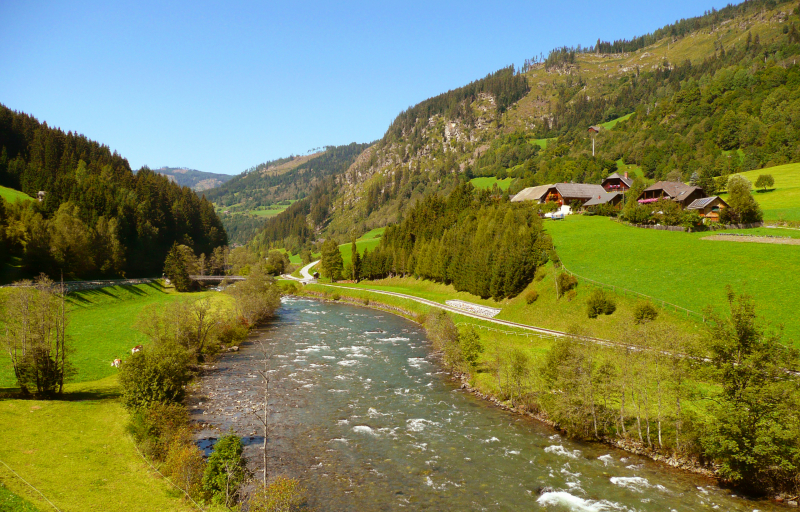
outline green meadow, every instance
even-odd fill
[[[800,163],[794,163],[740,173],[753,184],[753,194],[763,210],[765,221],[800,221]],[[764,174],[771,174],[775,181],[775,185],[766,191],[754,188],[758,176]],[[721,196],[726,199],[726,194]]]
[[[578,275],[610,285],[622,287],[699,312],[709,305],[720,308],[726,301],[726,286],[730,285],[738,292],[746,292],[755,298],[760,316],[775,325],[783,324],[785,328],[785,342],[800,347],[800,320],[795,313],[800,294],[795,280],[787,277],[795,275],[800,267],[800,246],[703,240],[711,233],[686,233],[634,228],[623,225],[605,217],[585,217],[575,215],[561,221],[546,221],[545,225],[565,266]],[[791,230],[765,229],[739,231],[749,234],[768,234],[774,236],[795,236]]]
[[[0,429],[0,459],[39,490],[61,510],[94,510],[183,511],[196,510],[170,484],[153,472],[137,451],[126,430],[128,415],[119,398],[120,390],[112,360],[129,356],[131,347],[147,341],[135,328],[139,313],[147,306],[153,304],[166,305],[175,301],[212,297],[216,308],[229,308],[232,298],[217,292],[179,294],[158,283],[144,285],[111,287],[69,294],[69,332],[77,374],[65,387],[65,393],[60,400],[30,400],[8,399],[0,400],[0,424],[14,427]],[[34,504],[41,510],[53,510],[42,497],[0,464],[0,510],[36,510],[29,505]],[[14,383],[7,356],[0,356],[0,387],[0,391],[13,392]],[[9,291],[5,289],[0,292],[0,298]]]
[[[503,191],[507,190],[511,184],[514,178],[506,178],[502,180],[498,180],[496,177],[481,177],[470,180],[470,182],[475,188],[480,189],[492,189],[495,183],[498,187],[498,188]]]
[[[9,202],[14,202],[18,200],[22,200],[23,201],[28,200],[32,200],[32,198],[26,194],[22,192],[8,187],[0,186],[0,197]]]

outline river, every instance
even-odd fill
[[[208,449],[220,433],[234,429],[245,441],[245,453],[255,470],[261,461],[261,426],[250,411],[261,392],[256,369],[263,366],[259,340],[272,349],[270,473],[298,477],[309,490],[309,505],[321,511],[445,510],[692,511],[703,510],[750,511],[784,509],[773,502],[744,500],[706,480],[603,445],[571,442],[541,423],[503,411],[457,388],[437,364],[423,330],[408,320],[387,313],[341,304],[285,297],[277,321],[255,331],[239,352],[225,355],[205,375],[188,402],[193,418],[205,426],[198,434],[201,446]]]

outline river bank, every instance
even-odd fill
[[[592,441],[637,455],[646,457],[661,464],[690,473],[717,480],[715,465],[702,463],[698,457],[649,447],[644,443],[631,438],[618,439],[618,438],[603,437]],[[521,406],[516,407],[509,401],[503,401],[489,390],[479,385],[467,374],[462,374],[448,367],[452,380],[457,381],[461,388],[479,398],[509,412],[532,418],[562,433],[564,432],[542,411],[533,411]],[[337,287],[335,292],[330,294],[311,291],[300,292],[305,296],[333,302],[344,302],[358,306],[389,312],[420,323],[424,320],[425,313],[415,312],[394,305],[386,304],[372,298],[368,299],[354,295],[342,295],[347,291]],[[797,506],[799,496],[780,495],[773,498],[774,502]],[[445,362],[439,357],[441,365],[446,367]]]

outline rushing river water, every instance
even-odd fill
[[[255,332],[239,352],[224,356],[205,377],[190,402],[194,419],[208,426],[199,434],[206,446],[231,427],[244,438],[248,458],[256,469],[261,457],[261,427],[250,411],[261,392],[256,371],[262,358],[257,339],[273,346],[271,397],[270,473],[299,477],[310,492],[309,505],[319,511],[454,510],[694,511],[699,510],[751,511],[780,509],[776,504],[739,499],[708,481],[599,444],[585,444],[568,441],[543,424],[502,411],[458,389],[433,359],[423,330],[405,319],[364,308],[299,299],[285,299],[277,321]]]

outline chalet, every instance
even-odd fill
[[[601,185],[567,183],[558,183],[560,184],[551,185],[547,191],[542,202],[554,202],[560,205],[568,205],[575,201],[579,202],[582,205],[591,199],[599,195],[606,194],[606,192]]]
[[[593,125],[588,128],[588,132],[590,135],[594,135],[598,133],[602,130],[602,127],[600,126]]]
[[[727,208],[728,204],[718,196],[713,196],[694,200],[686,209],[697,211],[702,218],[710,222],[718,222],[721,209]]]
[[[663,198],[678,202],[684,208],[688,207],[693,201],[707,197],[702,188],[696,186],[692,186],[679,182],[675,182],[659,181],[644,190],[637,200],[641,204],[649,204]]]
[[[615,191],[616,192],[605,192],[597,194],[583,204],[583,209],[586,210],[596,206],[605,205],[610,205],[615,208],[619,209],[623,204],[623,193]]]
[[[633,179],[628,177],[628,173],[626,172],[622,175],[616,172],[604,179],[601,185],[607,192],[619,191],[623,192],[629,190],[633,183]]]
[[[550,184],[548,185],[544,185],[533,187],[529,187],[522,190],[511,199],[511,202],[534,201],[541,204],[543,198],[547,192],[554,185]]]

